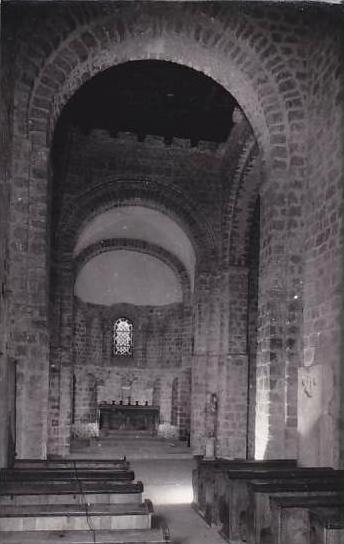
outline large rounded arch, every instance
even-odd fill
[[[246,118],[240,113],[238,122],[232,129],[228,144],[228,149],[224,158],[225,177],[224,182],[224,196],[222,209],[224,234],[221,255],[222,266],[246,266],[248,254],[248,237],[252,216],[252,203],[256,201],[260,187],[264,179],[263,172],[257,167],[261,165],[261,158],[255,137]]]
[[[103,10],[94,10],[93,19],[88,23],[76,21],[83,18],[80,9],[74,13],[74,24],[80,24],[70,35],[70,21],[63,21],[65,27],[51,52],[40,60],[41,67],[33,81],[28,98],[28,130],[52,135],[57,118],[68,100],[81,85],[99,72],[117,64],[133,60],[164,60],[181,64],[202,72],[221,84],[233,95],[247,116],[266,158],[274,155],[270,135],[276,133],[288,135],[288,92],[291,86],[286,84],[294,74],[291,68],[281,76],[285,69],[279,46],[270,42],[267,36],[263,42],[262,29],[253,11],[248,10],[244,17],[235,9],[230,9],[230,18],[226,18],[226,28],[210,7],[199,6],[195,9],[184,5],[174,10],[164,5],[164,9],[153,4],[147,4],[140,10],[133,4],[121,7],[121,18],[110,12],[119,10],[117,6],[104,16]],[[301,91],[293,86],[294,93],[303,103]],[[39,97],[44,98],[44,103],[38,112]],[[283,158],[282,151],[277,149],[274,156]],[[278,69],[272,71],[274,57]],[[247,38],[254,34],[254,41]],[[279,148],[284,145],[276,142]]]
[[[228,242],[224,248],[224,260],[231,265],[242,266],[247,266],[249,247],[249,233],[255,206],[263,176],[261,170],[261,158],[258,153],[257,143],[252,133],[248,136],[240,153],[237,168],[234,174],[228,198],[225,203],[227,210],[226,217],[228,222],[226,225],[226,231],[229,235]]]
[[[10,237],[11,257],[13,262],[21,261],[27,290],[17,287],[13,278],[12,302],[18,313],[18,321],[14,319],[13,329],[19,332],[30,330],[35,334],[38,356],[34,349],[29,359],[22,357],[20,364],[25,365],[32,360],[42,381],[39,387],[28,386],[18,402],[19,435],[18,448],[20,456],[45,455],[44,446],[47,429],[43,406],[28,448],[23,437],[27,418],[25,397],[35,396],[40,387],[45,388],[47,377],[46,369],[49,358],[49,349],[47,289],[48,261],[46,257],[48,248],[47,231],[49,224],[49,149],[56,122],[65,104],[81,85],[99,72],[114,65],[132,60],[164,60],[186,65],[211,77],[226,88],[239,103],[252,127],[260,149],[267,181],[285,186],[288,181],[288,168],[304,166],[306,151],[294,143],[302,142],[306,126],[294,121],[304,116],[305,106],[298,73],[304,71],[301,61],[283,52],[283,44],[273,40],[274,12],[247,8],[243,10],[225,3],[219,7],[214,3],[169,4],[132,2],[101,5],[83,3],[66,8],[59,6],[52,18],[45,5],[35,22],[29,16],[21,34],[22,46],[18,48],[15,97],[14,128],[16,155],[13,161],[13,182],[12,202],[20,214],[13,214]],[[26,35],[32,37],[38,26],[40,30],[30,49],[26,48]],[[31,289],[30,279],[45,288]],[[288,32],[294,36],[296,23],[292,21]],[[27,229],[20,228],[23,224],[27,225]]]

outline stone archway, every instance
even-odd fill
[[[244,14],[229,8],[221,8],[218,13],[214,6],[182,6],[175,11],[152,5],[145,7],[146,13],[139,13],[135,6],[126,7],[118,18],[117,4],[106,13],[95,5],[91,8],[79,7],[69,10],[68,17],[59,12],[61,27],[53,35],[52,44],[46,34],[35,42],[36,57],[27,62],[24,47],[17,65],[26,65],[18,82],[16,100],[20,101],[27,123],[17,116],[15,120],[16,142],[19,160],[14,170],[16,181],[13,192],[13,200],[20,198],[29,229],[24,233],[17,229],[14,221],[11,227],[11,260],[25,253],[22,273],[27,278],[34,276],[37,288],[25,293],[25,303],[23,293],[13,288],[13,302],[31,309],[13,327],[17,330],[31,330],[35,336],[36,348],[27,360],[19,360],[24,376],[39,375],[43,390],[47,384],[48,345],[49,341],[46,294],[47,277],[46,256],[47,249],[46,232],[48,212],[49,143],[53,132],[54,124],[64,104],[80,85],[101,70],[118,63],[136,59],[158,59],[181,63],[207,74],[223,85],[237,100],[251,123],[262,153],[267,182],[262,195],[266,202],[274,200],[276,213],[285,206],[276,196],[284,193],[290,177],[302,177],[300,163],[304,160],[301,152],[293,144],[301,139],[304,131],[294,123],[295,117],[302,115],[303,102],[295,72],[300,67],[290,68],[288,55],[282,53],[283,44],[273,43],[268,33],[262,33],[262,20],[269,26],[273,20],[273,14],[266,15],[249,10]],[[45,408],[35,415],[37,422],[29,443],[24,437],[26,411],[29,397],[36,398],[37,393],[28,385],[18,398],[18,443],[19,455],[45,456],[46,428]],[[275,248],[290,234],[274,229],[271,218],[271,226],[266,221],[266,230],[272,232]],[[24,177],[28,181],[27,192],[22,196],[20,184]],[[269,275],[269,281],[280,277],[280,269],[274,265],[273,278]],[[287,97],[292,90],[295,96],[294,102]],[[37,222],[37,213],[45,219]],[[294,23],[290,28],[290,33],[294,32]],[[267,257],[265,271],[271,257]],[[51,32],[49,22],[45,28]],[[264,284],[261,297],[265,297]],[[285,298],[285,286],[281,289]]]

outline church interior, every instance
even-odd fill
[[[1,7],[0,287],[0,543],[203,544],[344,544],[344,261],[343,257],[344,123],[344,6],[322,2],[90,0],[3,0]],[[175,519],[167,504],[184,503],[179,513]],[[154,487],[165,490],[164,501]]]

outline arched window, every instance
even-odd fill
[[[133,338],[133,325],[128,319],[124,318],[118,318],[114,324],[113,329],[113,337],[114,355],[121,356],[132,356]]]

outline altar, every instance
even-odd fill
[[[156,434],[158,429],[160,409],[159,406],[144,404],[146,405],[132,404],[117,404],[101,403],[99,406],[99,429],[105,431],[110,430],[133,431],[145,431],[152,435]]]

